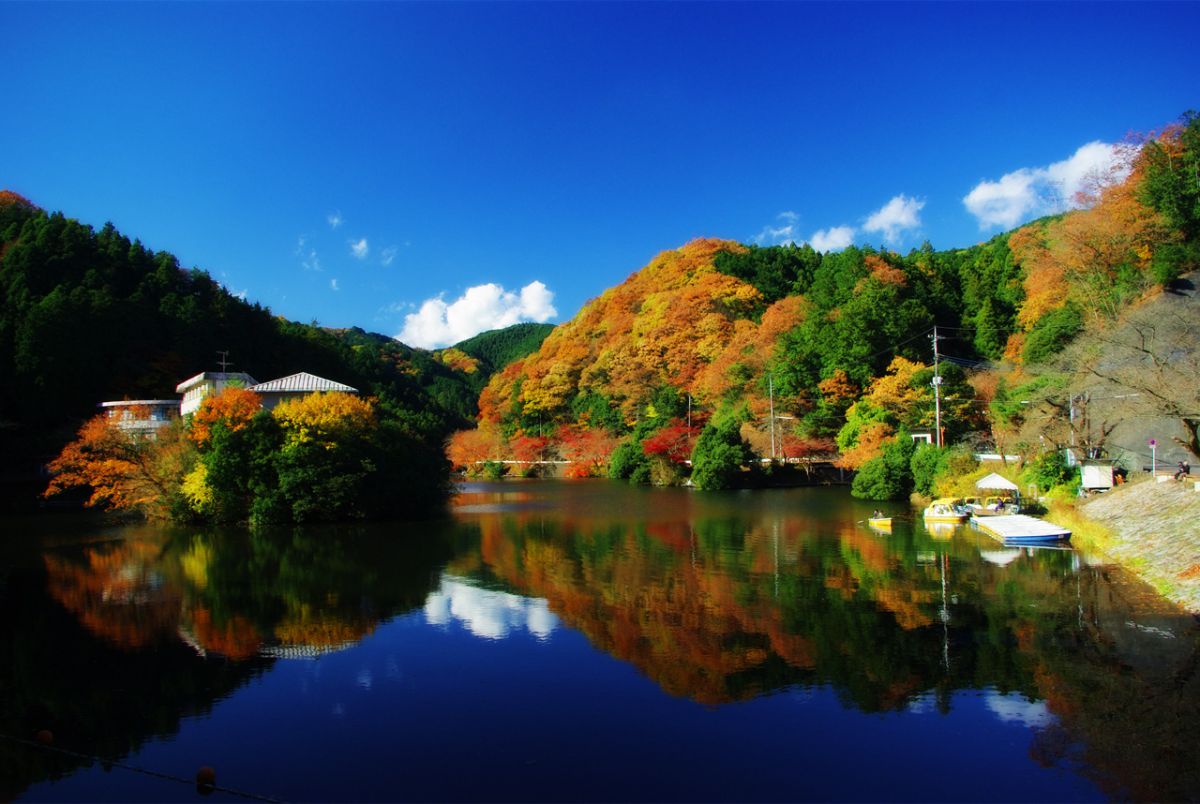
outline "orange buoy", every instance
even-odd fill
[[[47,729],[42,729],[36,733],[35,740],[40,744],[45,745],[49,745],[53,743],[53,733]]]
[[[214,767],[209,766],[203,766],[197,771],[196,778],[197,786],[201,788],[210,788],[215,786],[215,782],[216,776]]]

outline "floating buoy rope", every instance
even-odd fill
[[[199,769],[194,779],[190,779],[59,747],[53,745],[53,734],[48,730],[40,730],[32,740],[0,733],[0,738],[10,742],[79,759],[102,764],[106,768],[113,767],[156,778],[186,785],[202,793],[219,792],[251,800],[281,804],[281,800],[267,796],[216,785],[216,771],[210,766],[204,766]]]

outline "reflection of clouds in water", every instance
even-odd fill
[[[549,610],[547,601],[535,598],[527,598],[503,592],[479,588],[448,576],[442,576],[439,590],[430,594],[424,606],[426,622],[444,627],[453,619],[462,622],[474,635],[490,639],[506,638],[511,630],[524,628],[540,639],[547,639],[558,624],[558,618]]]
[[[1054,722],[1055,718],[1048,710],[1044,702],[1032,702],[1015,693],[1004,694],[994,691],[989,691],[985,696],[986,705],[1001,721],[1011,723],[1021,723],[1030,728],[1043,728]]]
[[[935,695],[931,694],[922,694],[909,701],[906,707],[907,711],[914,714],[925,714],[937,712],[937,700]]]

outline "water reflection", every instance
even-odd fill
[[[550,610],[547,600],[526,598],[506,592],[482,588],[450,575],[443,575],[438,590],[429,595],[424,606],[425,619],[430,625],[445,626],[453,620],[459,621],[474,635],[489,639],[504,639],[515,629],[523,629],[541,639],[548,639],[558,624],[558,619]]]
[[[1034,764],[1083,774],[1112,797],[1183,800],[1200,796],[1200,770],[1192,747],[1200,733],[1200,636],[1196,624],[1128,577],[1067,550],[1008,549],[966,528],[931,533],[920,522],[896,519],[891,533],[872,532],[862,521],[868,511],[841,491],[818,489],[715,495],[597,483],[503,483],[465,486],[451,521],[417,526],[305,529],[260,533],[129,528],[100,539],[56,539],[27,570],[11,573],[0,587],[4,634],[0,657],[0,716],[7,734],[26,734],[48,726],[72,734],[76,750],[119,758],[153,737],[170,738],[186,716],[206,713],[253,678],[283,678],[292,658],[308,660],[299,693],[349,727],[392,731],[386,712],[413,706],[400,649],[419,637],[433,676],[459,679],[424,686],[438,721],[472,717],[498,702],[479,698],[485,671],[463,658],[485,648],[490,662],[514,661],[494,695],[530,709],[503,719],[515,730],[512,742],[547,739],[536,727],[559,712],[537,710],[547,680],[537,667],[570,654],[577,633],[594,649],[574,669],[615,658],[682,705],[738,710],[733,702],[814,701],[837,696],[836,727],[870,736],[884,720],[860,716],[887,713],[901,722],[978,712],[971,725],[974,749],[1021,729]],[[11,798],[32,781],[67,775],[79,764],[5,753],[1,794]],[[583,739],[589,712],[584,689],[577,699],[557,704],[566,724],[551,743]],[[622,711],[619,695],[610,714],[626,728],[640,713]],[[373,697],[366,714],[354,708],[351,692]],[[955,745],[939,745],[942,758],[965,760]],[[564,755],[559,773],[585,772]],[[486,749],[455,744],[454,755],[472,754]],[[88,684],[78,684],[80,667],[94,668]],[[418,654],[408,654],[408,673],[418,673]],[[516,658],[524,643],[541,652]],[[313,750],[343,752],[331,742]],[[140,690],[135,702],[120,691]]]

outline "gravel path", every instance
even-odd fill
[[[1157,588],[1166,596],[1193,613],[1200,614],[1200,491],[1195,490],[1195,477],[1187,483],[1145,481],[1123,487],[1085,503],[1079,510],[1088,518],[1108,526],[1117,536],[1116,542],[1105,551],[1108,558],[1124,566]]]

